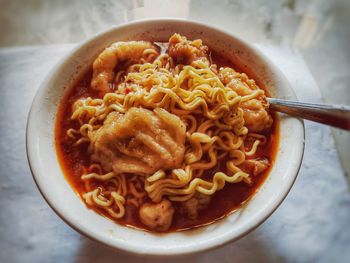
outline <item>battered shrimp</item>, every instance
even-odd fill
[[[243,116],[246,126],[250,132],[260,132],[271,127],[273,121],[267,110],[268,110],[268,103],[264,103],[262,102],[266,95],[261,95],[260,97],[243,102],[241,105],[244,113]],[[244,73],[240,73],[230,68],[220,68],[218,76],[222,83],[226,86],[230,88],[234,91],[239,95],[243,97],[251,94],[259,89],[254,80],[248,78],[248,76]]]
[[[150,59],[149,54],[158,55],[157,48],[149,42],[143,41],[131,41],[127,42],[118,42],[114,43],[109,47],[104,50],[96,59],[93,64],[93,77],[91,83],[92,89],[99,91],[103,93],[110,91],[110,85],[113,81],[115,76],[114,70],[118,63],[129,60],[136,60],[136,62],[142,58]]]
[[[260,100],[256,99],[252,99],[241,104],[242,107],[244,112],[243,117],[245,122],[245,126],[247,127],[250,132],[260,132],[267,129],[271,127],[273,121],[272,118],[267,111],[265,106],[264,106]]]
[[[195,61],[201,59],[208,61],[208,47],[202,44],[202,41],[198,39],[193,41],[187,40],[187,38],[179,34],[175,34],[170,37],[169,42],[168,54],[175,60],[176,64],[191,65]]]

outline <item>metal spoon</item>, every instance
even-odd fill
[[[347,130],[350,130],[350,106],[332,105],[328,105],[309,103],[305,103],[280,99],[272,98],[267,98],[270,105],[270,109],[288,114],[297,117],[321,123]]]

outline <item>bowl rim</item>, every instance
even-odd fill
[[[230,32],[202,22],[179,18],[175,18],[157,17],[158,18],[141,19],[123,23],[112,27],[104,31],[99,32],[86,40],[78,44],[63,56],[49,71],[41,83],[32,102],[27,118],[26,133],[26,154],[30,170],[35,183],[39,191],[47,203],[56,214],[67,224],[79,233],[93,240],[103,244],[113,249],[135,255],[152,256],[174,256],[191,254],[214,249],[241,238],[261,225],[282,203],[290,191],[299,173],[302,163],[305,147],[305,128],[304,121],[299,119],[301,126],[300,133],[302,141],[299,146],[299,150],[295,161],[297,165],[290,174],[294,176],[289,176],[285,188],[281,191],[274,201],[268,208],[264,210],[263,216],[255,219],[252,223],[250,227],[246,229],[238,235],[221,237],[209,242],[203,243],[197,246],[192,246],[184,250],[156,250],[148,253],[138,251],[136,247],[125,247],[121,244],[112,244],[100,237],[96,237],[92,231],[83,230],[80,225],[77,225],[73,222],[58,208],[53,205],[48,195],[43,190],[39,180],[36,174],[40,172],[41,168],[35,160],[35,155],[30,143],[31,139],[31,133],[29,125],[30,121],[35,117],[33,112],[36,106],[36,102],[46,90],[47,85],[52,77],[53,73],[72,56],[79,50],[86,45],[115,31],[132,26],[142,25],[145,23],[160,23],[164,22],[183,23],[206,28],[216,31],[221,34],[224,34],[236,40],[256,53],[274,72],[288,84],[289,90],[296,98],[296,94],[289,84],[289,82],[281,70],[272,63],[270,59],[259,50]]]

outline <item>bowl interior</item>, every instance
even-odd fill
[[[115,248],[134,253],[146,255],[170,255],[190,253],[211,248],[240,237],[261,223],[273,212],[286,196],[296,177],[302,159],[304,131],[302,122],[294,118],[280,116],[280,142],[275,163],[269,176],[258,192],[246,206],[229,216],[210,225],[192,230],[167,234],[156,234],[133,229],[121,226],[87,208],[73,190],[64,177],[57,160],[54,142],[54,130],[57,107],[65,91],[77,77],[84,67],[89,66],[101,50],[113,42],[123,40],[136,40],[167,41],[170,35],[177,32],[186,36],[190,39],[200,38],[212,49],[239,64],[242,69],[249,69],[249,73],[259,82],[267,88],[271,96],[295,99],[295,95],[281,73],[260,53],[240,40],[224,32],[202,24],[181,20],[163,19],[137,22],[114,28],[89,40],[74,50],[57,65],[45,79],[34,100],[28,120],[27,133],[27,147],[28,157],[34,178],[43,196],[54,210],[70,225],[78,231],[92,238]]]

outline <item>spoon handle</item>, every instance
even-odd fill
[[[267,98],[270,105],[270,109],[288,114],[292,116],[298,117],[325,124],[329,125],[346,130],[350,130],[350,106],[328,105],[308,103],[304,103],[295,101],[290,101],[281,99],[271,98]]]

